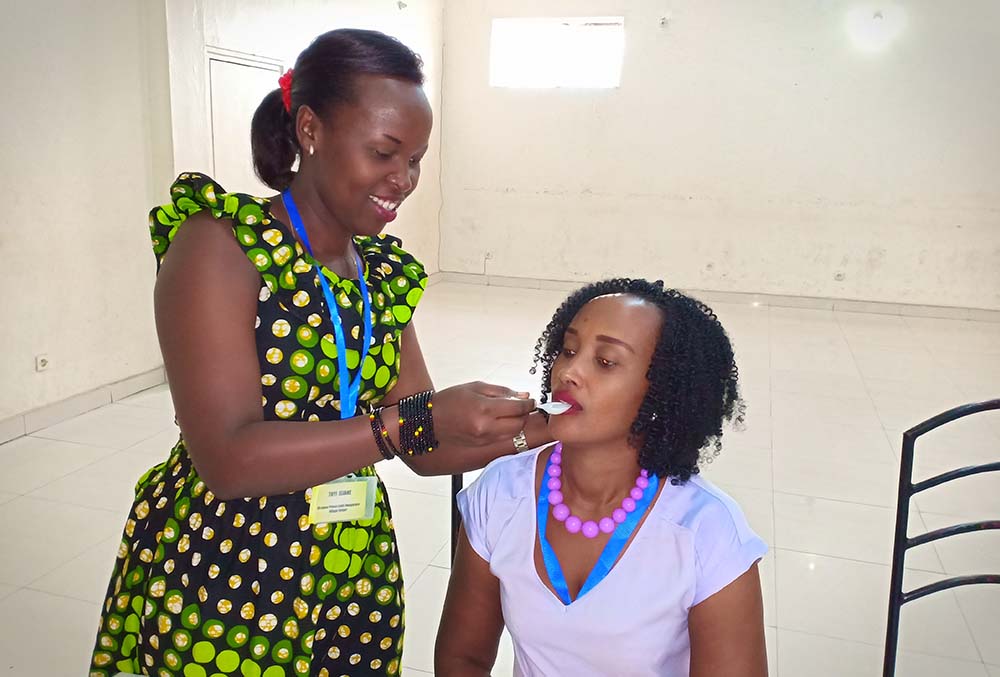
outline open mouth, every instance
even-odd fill
[[[392,201],[381,198],[374,195],[369,195],[369,199],[378,206],[390,212],[395,212],[401,203],[401,201]]]
[[[583,407],[571,396],[566,391],[558,391],[553,394],[553,400],[566,403],[566,404],[570,405],[570,409],[566,411],[563,415],[571,415],[583,411]]]

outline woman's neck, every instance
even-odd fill
[[[355,251],[352,234],[342,227],[326,207],[312,183],[299,176],[291,183],[290,190],[308,237],[313,258],[343,277],[355,275],[354,260]]]
[[[633,485],[640,470],[636,450],[626,442],[596,446],[584,445],[564,445],[562,456],[562,492],[575,511],[603,511],[609,506],[617,506]]]

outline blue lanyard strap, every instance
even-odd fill
[[[282,199],[293,226],[307,253],[314,258],[314,267],[325,298],[329,316],[334,327],[338,362],[341,419],[352,418],[356,412],[364,363],[368,355],[371,343],[373,327],[370,306],[370,294],[360,257],[355,250],[355,261],[363,305],[364,341],[357,373],[354,379],[350,379],[350,373],[347,365],[346,344],[342,321],[339,308],[329,283],[313,255],[307,232],[290,191],[286,189],[282,194]]]
[[[636,510],[629,514],[624,523],[619,525],[606,545],[575,599],[581,598],[605,578],[614,566],[656,494],[660,480],[652,473],[649,477],[649,486],[645,491],[641,500],[636,502]],[[572,603],[565,577],[558,559],[546,537],[546,531],[550,507],[548,502],[549,490],[547,485],[548,469],[551,464],[551,458],[546,464],[537,505],[537,521],[543,561],[549,578],[558,596],[565,606]]]

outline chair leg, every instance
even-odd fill
[[[456,551],[458,542],[458,532],[461,522],[460,514],[457,503],[457,496],[459,492],[463,487],[463,474],[454,474],[451,479],[451,534],[450,545],[451,559],[453,562]]]

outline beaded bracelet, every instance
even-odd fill
[[[393,444],[381,415],[383,408],[379,407],[372,410],[369,417],[373,435],[380,453],[386,460],[390,460],[399,453]]]
[[[421,455],[432,452],[438,443],[434,432],[432,411],[433,407],[432,399],[434,391],[425,391],[402,399],[399,404],[400,449],[408,455]]]

